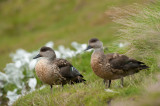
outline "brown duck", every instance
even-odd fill
[[[99,40],[97,38],[93,38],[89,40],[88,46],[86,50],[88,50],[92,48],[94,49],[94,52],[92,53],[91,60],[91,65],[92,69],[96,75],[104,79],[106,85],[109,80],[108,88],[109,88],[111,84],[111,80],[120,79],[121,79],[121,86],[123,86],[123,77],[134,74],[140,71],[140,70],[150,68],[144,64],[144,63],[128,57],[122,54],[113,53],[109,54],[104,54],[103,47],[103,43]]]
[[[71,84],[83,82],[86,81],[83,78],[83,77],[79,72],[71,63],[64,59],[60,59],[56,58],[56,54],[55,54],[54,50],[48,47],[42,47],[40,50],[39,54],[32,59],[35,59],[41,57],[42,57],[37,63],[35,67],[35,70],[38,77],[41,81],[45,83],[50,85],[52,92],[52,85],[62,85],[62,86],[68,83]]]

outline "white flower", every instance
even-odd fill
[[[31,89],[31,91],[34,91],[36,87],[37,83],[37,82],[36,78],[30,78],[28,82],[28,84]]]

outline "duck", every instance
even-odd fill
[[[51,93],[52,91],[52,86],[55,85],[62,85],[62,87],[66,84],[74,84],[84,82],[87,80],[83,79],[83,75],[81,74],[80,73],[70,62],[65,59],[60,58],[56,58],[56,56],[55,52],[52,48],[44,46],[43,48],[42,46],[38,54],[33,59],[41,58],[37,61],[35,68],[36,74],[41,81],[46,84],[50,85]]]
[[[103,45],[102,41],[101,41],[97,38],[92,38],[88,41],[88,45],[85,51],[90,49],[94,49],[94,50],[91,56],[91,67],[94,73],[99,77],[103,79],[106,86],[106,88],[110,88],[112,80],[121,79],[121,87],[123,87],[123,78],[127,76],[132,75],[139,72],[139,71],[144,69],[148,69],[149,67],[142,62],[128,57],[126,55],[115,53],[104,54]]]

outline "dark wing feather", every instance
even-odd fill
[[[124,65],[126,65],[129,59],[127,56],[123,55],[116,54],[112,54],[110,57],[109,62],[113,68],[118,69],[123,69]]]
[[[72,68],[69,66],[65,66],[60,68],[60,73],[62,76],[63,77],[70,79],[74,76],[73,75],[70,69]]]
[[[124,55],[116,54],[117,55],[113,54],[112,55],[111,57],[113,58],[110,58],[109,63],[111,64],[112,68],[116,69],[120,69],[126,71],[135,70],[136,71],[149,68],[150,67],[146,66],[143,62],[138,61],[134,59],[132,59]]]
[[[60,69],[60,73],[62,76],[62,77],[66,78],[66,80],[78,83],[78,82],[82,82],[86,80],[82,79],[83,77],[75,67],[73,67],[71,63],[64,59],[58,59],[54,61],[54,65],[55,63]]]
[[[60,73],[63,77],[68,78],[74,78],[78,76],[82,77],[83,79],[83,77],[75,67],[65,66],[66,67],[61,67],[60,69]]]

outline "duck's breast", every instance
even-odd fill
[[[106,59],[105,55],[103,56],[104,55],[92,54],[91,61],[91,66],[94,73],[98,76],[102,78],[107,80],[111,80],[116,79],[122,77],[119,75],[114,73],[115,70],[113,70],[110,64]]]
[[[35,68],[36,73],[38,77],[41,81],[50,85],[57,84],[59,79],[60,77],[61,79],[61,75],[59,73],[59,69],[56,65],[52,64],[50,64],[46,59],[42,59],[38,61]]]
[[[104,79],[109,78],[109,75],[110,77],[112,73],[110,71],[109,67],[105,65],[107,64],[105,59],[103,58],[106,58],[102,55],[97,53],[93,53],[91,57],[91,66],[94,73],[98,76]]]

